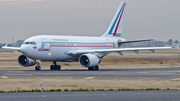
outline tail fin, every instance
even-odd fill
[[[113,36],[117,37],[121,37],[122,29],[124,20],[125,10],[126,12],[126,7],[127,3],[125,2],[121,2],[112,20],[107,30],[101,37],[109,37]]]

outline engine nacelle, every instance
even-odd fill
[[[101,61],[99,57],[93,54],[84,54],[80,56],[79,61],[80,65],[84,67],[93,67],[100,63],[100,61]]]
[[[36,63],[34,60],[29,58],[24,55],[20,55],[18,58],[18,61],[19,65],[24,67],[31,66],[35,65]]]

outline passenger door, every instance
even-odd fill
[[[40,39],[42,40],[42,44],[44,45],[44,50],[50,50],[50,43],[47,43],[46,39],[44,38]]]

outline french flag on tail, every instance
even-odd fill
[[[121,37],[122,30],[123,26],[124,19],[127,3],[125,2],[121,2],[112,20],[107,30],[102,36],[103,37],[113,37],[111,36],[116,37]]]

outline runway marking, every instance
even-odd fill
[[[32,74],[3,74],[6,75],[34,75]]]
[[[24,72],[26,71],[24,71],[6,71],[9,72],[21,72],[19,73]]]
[[[175,72],[176,74],[180,74],[180,72]]]
[[[166,74],[170,72],[161,73],[163,72],[155,71],[150,71],[148,72],[136,72],[139,73],[143,73],[156,74]]]
[[[87,80],[88,79],[92,79],[96,77],[85,77],[87,78],[83,78]]]
[[[180,78],[174,78],[176,79],[171,79],[169,80],[175,81],[180,80]]]
[[[0,76],[2,79],[7,79],[9,77],[5,76]]]

